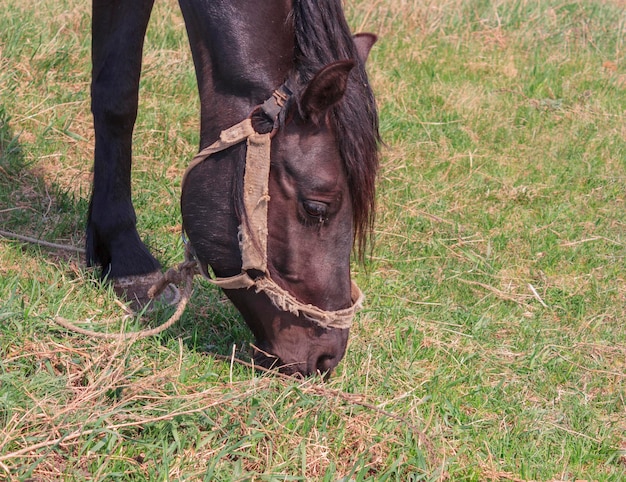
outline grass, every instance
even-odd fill
[[[447,480],[456,481],[587,480],[618,481],[626,478],[626,283],[625,279],[626,125],[625,15],[622,1],[528,1],[354,0],[345,5],[353,29],[377,32],[380,38],[368,62],[379,105],[384,141],[375,250],[365,266],[354,265],[354,273],[368,300],[352,331],[348,353],[330,382],[288,380],[258,373],[214,355],[246,357],[251,336],[235,310],[218,291],[198,280],[193,301],[178,325],[160,336],[130,344],[93,340],[65,333],[50,321],[55,314],[119,326],[121,311],[111,291],[77,257],[3,239],[0,250],[0,480]],[[93,142],[89,109],[89,6],[73,0],[35,2],[30,0],[0,5],[0,226],[22,234],[81,247],[88,200]],[[146,42],[140,113],[135,134],[134,193],[141,233],[166,266],[181,260],[179,196],[181,174],[198,145],[198,105],[193,70],[181,19],[174,1],[158,2]]]

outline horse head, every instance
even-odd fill
[[[279,367],[285,373],[296,374],[330,373],[344,356],[348,340],[349,326],[360,299],[360,292],[350,278],[350,260],[355,238],[355,214],[350,174],[342,154],[339,132],[333,118],[349,91],[352,73],[358,59],[332,62],[319,70],[309,82],[302,82],[293,74],[285,83],[290,98],[283,98],[275,120],[262,109],[255,109],[250,121],[256,131],[272,131],[266,191],[269,195],[264,222],[259,226],[245,207],[240,209],[238,234],[234,237],[232,226],[219,235],[217,225],[205,224],[199,227],[193,211],[201,202],[192,198],[198,196],[198,180],[184,183],[182,201],[183,217],[190,241],[201,265],[210,265],[220,277],[224,272],[228,280],[245,278],[243,285],[229,281],[220,282],[226,294],[243,316],[255,337],[254,360],[263,367]],[[261,242],[255,238],[249,244],[262,244],[262,265],[246,265],[246,258],[245,235],[248,231],[265,233]],[[362,62],[373,42],[371,35],[355,39]],[[230,260],[225,264],[225,256],[203,255],[217,247],[218,252],[229,244],[231,253]],[[191,185],[196,196],[186,196],[185,184]],[[197,175],[191,172],[188,178],[202,176],[201,169]],[[242,189],[244,197],[250,187],[245,184]],[[237,266],[233,267],[232,258],[237,258]],[[240,256],[231,256],[237,248]],[[245,170],[251,169],[247,159]]]
[[[269,183],[268,232],[267,248],[268,270],[274,282],[301,302],[331,312],[346,309],[352,305],[350,271],[350,256],[354,239],[352,207],[346,174],[337,145],[336,136],[328,122],[329,109],[342,100],[353,61],[340,61],[325,67],[306,85],[288,105],[281,125],[272,141]],[[331,371],[344,355],[348,338],[348,328],[323,327],[299,313],[281,309],[264,294],[248,290],[239,290],[227,294],[243,314],[257,340],[257,362],[274,364],[289,373],[297,372],[305,374]]]

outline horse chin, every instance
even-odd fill
[[[321,328],[304,317],[280,310],[273,305],[266,295],[249,290],[225,290],[226,294],[241,313],[255,337],[256,342],[253,346],[253,356],[256,364],[267,369],[275,369],[284,374],[295,376],[307,376],[319,374],[328,377],[344,356],[348,342],[349,329]]]

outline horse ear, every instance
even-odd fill
[[[369,55],[370,50],[377,40],[377,35],[370,33],[358,33],[353,36],[353,40],[356,46],[359,58],[364,65]]]
[[[345,60],[331,63],[320,70],[309,83],[301,97],[300,104],[301,115],[306,119],[310,119],[316,122],[324,116],[328,109],[341,100],[346,90],[348,79],[350,72],[355,65],[355,62],[351,60]]]

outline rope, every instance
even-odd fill
[[[350,328],[356,312],[362,307],[364,296],[356,284],[352,281],[351,290],[352,305],[348,308],[335,311],[327,311],[313,305],[302,303],[290,293],[279,286],[270,278],[263,277],[255,280],[255,288],[257,293],[261,291],[266,294],[273,304],[275,306],[282,311],[289,312],[298,316],[302,315],[306,318],[322,328],[327,328],[346,329]]]
[[[183,285],[183,291],[175,311],[165,323],[154,328],[131,333],[108,333],[98,332],[81,328],[64,318],[58,316],[53,319],[57,324],[71,331],[91,337],[103,339],[128,340],[135,340],[149,337],[159,334],[174,325],[181,317],[192,294],[193,278],[198,272],[196,260],[191,260],[179,264],[178,269],[170,268],[148,291],[148,295],[152,300],[159,296],[170,283],[178,286]],[[13,239],[49,248],[84,254],[84,249],[66,245],[44,241],[39,239],[6,231],[0,229],[0,236],[9,239]]]
[[[0,230],[0,236],[9,239],[14,239],[49,248],[68,251],[73,252],[80,254],[84,254],[86,249],[61,244],[44,241],[39,239],[10,232],[8,231]]]
[[[171,268],[149,289],[148,294],[153,299],[161,293],[170,284],[183,285],[183,290],[175,311],[165,323],[154,328],[130,333],[108,333],[98,332],[78,327],[67,319],[58,316],[53,319],[57,324],[71,331],[88,336],[96,338],[114,340],[130,340],[134,341],[156,335],[166,330],[175,324],[181,317],[191,296],[193,288],[193,278],[197,271],[197,265],[195,261],[185,261],[179,265],[177,269]]]

